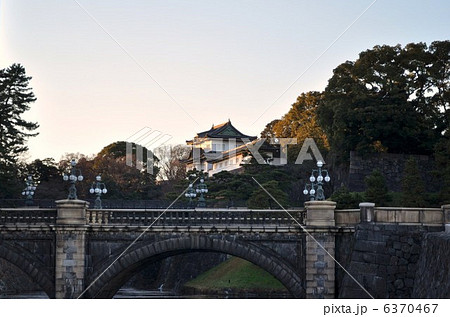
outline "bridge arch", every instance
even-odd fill
[[[17,252],[17,246],[13,247],[1,242],[0,247],[0,257],[13,265],[23,272],[27,276],[35,283],[46,293],[49,298],[54,298],[54,282],[43,269],[44,266],[42,262],[32,256],[29,251],[26,251],[20,248],[20,253]]]
[[[97,277],[99,277],[86,292],[84,297],[89,298],[111,298],[130,277],[140,270],[145,264],[163,259],[174,255],[196,251],[224,253],[239,257],[251,262],[265,270],[271,274],[281,282],[295,298],[304,298],[306,293],[301,279],[298,273],[288,264],[273,253],[258,246],[240,241],[216,238],[200,235],[192,235],[190,236],[173,238],[161,241],[149,243],[142,243],[134,249],[129,251],[118,260],[113,262],[117,258],[112,256],[99,267],[91,276],[84,287],[88,287]],[[105,269],[107,269],[103,275],[99,276]]]

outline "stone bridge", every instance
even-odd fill
[[[349,265],[351,258],[350,244],[353,240],[356,226],[361,222],[432,227],[442,231],[449,218],[450,208],[375,208],[373,204],[362,203],[359,209],[335,210],[335,203],[327,201],[306,202],[306,209],[280,210],[215,209],[171,209],[167,210],[117,209],[100,210],[88,209],[88,202],[77,200],[60,200],[55,209],[29,208],[0,209],[0,257],[18,268],[40,287],[51,298],[110,298],[134,275],[150,263],[175,255],[192,252],[214,252],[225,253],[245,259],[264,269],[280,281],[294,298],[337,298],[343,275],[333,258],[345,266]]]

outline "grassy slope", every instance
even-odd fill
[[[223,289],[225,288],[240,289],[280,290],[285,289],[280,282],[267,272],[255,265],[243,259],[235,257],[231,257],[231,258],[215,267],[205,272],[194,279],[186,283],[185,286],[192,287],[198,289]]]

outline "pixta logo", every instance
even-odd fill
[[[263,152],[262,147],[266,142],[273,146],[279,146],[280,157],[272,158],[270,164],[275,165],[283,165],[287,164],[288,145],[292,145],[297,144],[297,138],[272,138],[270,139],[262,138],[252,141],[243,137],[242,139],[227,139],[228,145],[227,157],[232,159],[237,155],[236,146],[240,147],[241,143],[238,142],[243,142],[250,153],[251,157],[255,159],[258,164],[266,164],[270,163],[259,152]],[[306,138],[303,143],[295,162],[295,164],[303,164],[304,161],[313,160],[313,155],[315,160],[325,162],[315,142],[312,138]],[[224,152],[211,151],[209,152],[204,152],[204,155],[207,160],[216,160],[224,158]],[[201,152],[199,147],[193,147],[193,163],[200,166],[201,160]]]
[[[162,146],[174,137],[170,135],[162,132],[158,130],[154,130],[148,127],[144,127],[126,139],[126,165],[137,169],[141,171],[145,169],[148,174],[153,174],[154,159],[154,155],[150,148],[151,147],[156,148],[154,147]]]

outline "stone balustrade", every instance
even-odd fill
[[[85,217],[87,225],[150,225],[159,217],[155,225],[175,225],[179,226],[217,224],[229,225],[233,224],[260,225],[272,225],[276,226],[291,225],[306,224],[307,215],[305,210],[300,208],[287,211],[297,220],[295,222],[289,214],[282,210],[219,209],[203,208],[201,209],[170,209],[165,211],[161,209],[87,209]],[[411,225],[425,225],[436,226],[450,224],[450,205],[445,205],[440,208],[385,207],[367,206],[362,203],[360,209],[340,209],[334,210],[334,217],[335,225],[340,227],[353,226],[361,222],[392,223]],[[0,224],[56,224],[57,214],[56,209],[50,208],[24,207],[20,208],[0,208]],[[362,219],[367,213],[371,213],[370,218]],[[310,218],[318,215],[315,213],[310,215]]]
[[[0,224],[52,224],[56,223],[57,213],[56,209],[36,208],[30,208],[24,207],[22,208],[0,208]]]
[[[239,209],[234,210],[228,209],[211,209],[203,208],[201,209],[170,209],[165,211],[160,209],[92,209],[88,209],[86,213],[86,218],[87,224],[94,225],[106,225],[110,226],[119,225],[140,225],[148,226],[153,224],[156,226],[184,226],[207,225],[260,225],[283,226],[298,226],[297,222],[304,225],[305,213],[304,209],[294,210],[288,210],[289,214],[282,210],[261,210]]]

